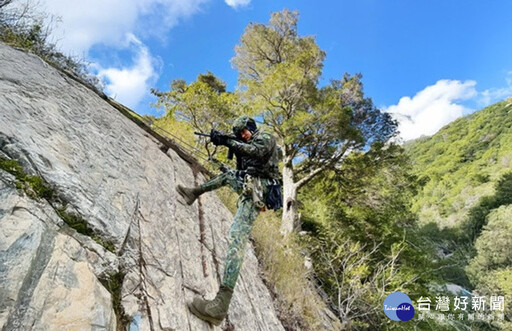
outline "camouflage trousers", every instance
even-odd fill
[[[242,193],[244,181],[240,176],[237,176],[236,171],[232,170],[224,173],[208,181],[200,186],[206,190],[210,191],[221,187],[227,185],[231,186],[234,191],[240,195],[238,202],[238,207],[232,224],[229,232],[228,249],[226,259],[224,265],[224,271],[222,280],[222,284],[234,290],[243,261],[245,253],[245,247],[248,241],[253,224],[259,213],[260,208],[256,207],[253,201],[252,195],[246,195]],[[264,190],[264,198],[266,195],[266,180],[262,178],[262,183]]]

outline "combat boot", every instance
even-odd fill
[[[199,187],[195,187],[189,188],[178,185],[177,188],[178,192],[184,197],[187,204],[190,205],[202,194],[206,191],[203,188]]]
[[[221,324],[222,320],[226,317],[231,299],[232,298],[233,290],[226,286],[221,285],[219,291],[216,296],[213,300],[207,300],[199,298],[194,298],[193,302],[188,304],[189,308],[194,315],[201,319],[209,322],[217,326]]]

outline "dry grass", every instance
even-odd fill
[[[280,319],[287,330],[323,330],[328,329],[337,330],[341,328],[339,322],[333,322],[326,318],[324,311],[327,307],[316,292],[309,280],[310,271],[305,267],[300,245],[293,239],[293,235],[287,238],[283,237],[279,231],[281,219],[279,214],[272,211],[261,212],[255,223],[251,234],[263,277],[267,285],[273,294],[275,306],[279,314]],[[236,213],[236,205],[237,195],[228,188],[222,188],[215,192],[231,212]]]
[[[304,265],[304,257],[300,254],[301,248],[292,237],[284,238],[279,231],[281,219],[276,213],[267,211],[261,214],[256,222],[252,232],[257,255],[261,265],[263,274],[268,286],[276,296],[275,301],[281,320],[287,329],[294,330],[300,329],[305,330],[340,329],[339,323],[326,320],[325,312],[326,305],[320,298],[309,280],[310,272]]]

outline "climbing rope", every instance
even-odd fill
[[[197,160],[202,162],[201,166],[205,166],[209,163],[214,163],[218,165],[222,168],[224,164],[215,158],[212,158],[207,154],[195,146],[193,146],[178,136],[152,123],[147,122],[143,120],[144,124],[156,132],[163,136],[176,141],[179,142],[180,146],[189,154],[195,157]]]

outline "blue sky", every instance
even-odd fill
[[[91,70],[99,75],[106,83],[106,93],[141,114],[163,115],[149,105],[154,99],[149,92],[150,87],[168,91],[170,81],[181,77],[190,83],[201,73],[211,71],[227,83],[229,91],[236,89],[237,73],[231,66],[230,60],[245,28],[250,22],[267,23],[271,12],[286,8],[300,11],[298,27],[300,35],[314,35],[318,44],[327,53],[320,85],[327,84],[330,79],[340,78],[345,73],[362,73],[366,95],[372,98],[377,106],[391,113],[401,121],[400,129],[405,140],[435,133],[438,129],[457,118],[512,95],[512,1],[508,0],[351,0],[324,1],[296,0],[92,0],[87,1],[41,0],[41,9],[59,18],[59,22],[53,27],[53,38],[65,53],[81,56],[91,63]]]

